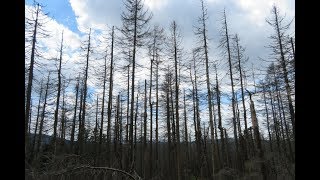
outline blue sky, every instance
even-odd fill
[[[79,34],[81,33],[77,28],[77,24],[76,17],[69,1],[67,0],[37,0],[38,3],[45,5],[45,12],[49,12],[49,16],[54,19],[59,23],[64,25],[74,32]],[[33,4],[33,0],[26,0],[25,3],[27,5],[31,5]]]

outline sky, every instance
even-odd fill
[[[94,33],[99,34],[99,31],[112,26],[121,27],[121,22],[120,15],[123,10],[123,0],[39,0],[37,1],[45,5],[44,11],[49,13],[48,17],[51,21],[47,24],[47,28],[52,36],[42,42],[47,48],[44,54],[48,57],[58,57],[58,50],[60,43],[62,29],[64,32],[64,38],[65,54],[62,58],[68,60],[64,65],[66,76],[74,76],[80,65],[73,65],[81,59],[79,49],[82,43],[87,37],[88,29],[91,27]],[[240,38],[242,46],[246,47],[246,55],[249,57],[248,68],[252,65],[256,68],[262,68],[266,66],[258,57],[268,59],[270,52],[266,47],[269,42],[268,36],[273,32],[271,28],[265,21],[266,18],[271,16],[270,11],[273,4],[275,4],[279,7],[281,14],[286,14],[287,21],[293,19],[295,15],[295,4],[294,0],[205,0],[205,4],[207,9],[209,18],[207,22],[209,41],[209,58],[213,61],[221,61],[220,51],[217,47],[219,42],[219,30],[221,27],[221,19],[224,8],[227,15],[229,34],[238,34]],[[185,52],[190,52],[196,42],[193,26],[197,25],[197,19],[201,14],[200,0],[144,0],[145,7],[154,15],[149,25],[159,24],[167,31],[171,22],[175,20],[179,27],[183,38],[183,48]],[[226,92],[230,91],[228,84],[230,80],[226,74],[227,63],[220,63],[219,72],[219,77],[221,81],[222,91]],[[26,9],[32,4],[33,0],[25,0]],[[289,33],[294,36],[294,20]],[[145,57],[139,62],[143,65],[148,65]],[[94,86],[95,80],[91,78],[89,85]],[[142,70],[141,73],[147,75],[147,71]],[[26,16],[31,15],[26,12]],[[99,46],[98,41],[95,45]],[[225,107],[226,109],[231,107]]]

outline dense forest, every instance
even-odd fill
[[[221,9],[222,13],[216,15],[221,16],[220,29],[208,29],[209,18],[205,0],[199,0],[197,23],[192,27],[183,27],[173,20],[168,29],[152,23],[153,14],[144,4],[143,0],[123,0],[124,8],[120,13],[122,25],[118,27],[111,24],[106,25],[106,30],[99,33],[93,29],[89,29],[77,52],[68,52],[69,48],[65,46],[65,33],[61,30],[60,39],[55,39],[60,49],[51,49],[51,56],[44,53],[50,47],[45,47],[41,41],[51,36],[46,25],[48,21],[44,5],[34,1],[32,8],[26,9],[32,15],[25,18],[25,179],[74,179],[78,180],[91,179],[183,179],[295,179],[295,37],[289,32],[294,17],[287,17],[274,4],[265,23],[272,29],[267,35],[271,42],[264,45],[271,52],[268,58],[259,58],[257,63],[267,64],[266,69],[253,67],[241,41],[241,36],[231,28],[227,9]],[[193,28],[195,42],[191,51],[185,49],[181,32],[183,28]],[[70,53],[79,53],[79,58],[71,65],[66,63]],[[208,37],[208,31],[219,31],[219,39]],[[218,47],[210,46],[211,41],[217,41]],[[213,59],[208,52],[215,54],[220,59]]]

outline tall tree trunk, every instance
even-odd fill
[[[134,152],[133,158],[134,166],[135,168],[136,160],[136,155],[137,149],[136,151],[137,143],[137,117],[139,113],[139,109],[137,108],[139,108],[138,104],[139,104],[138,98],[138,94],[137,92],[136,99],[136,105],[135,109],[136,109],[135,113],[134,126],[135,127],[134,130],[134,150],[133,154]]]
[[[119,95],[117,96],[116,109],[115,119],[114,128],[114,144],[115,160],[118,162],[122,161],[119,158],[119,151],[118,146],[120,137],[119,139],[119,118],[120,102],[120,97]]]
[[[145,178],[147,177],[146,172],[147,156],[147,127],[147,82],[146,82],[147,80],[145,79],[145,86],[144,93],[145,91],[144,98],[144,125],[143,142],[144,159],[143,164],[143,177]]]
[[[32,97],[31,99],[30,104],[30,108],[29,119],[29,123],[28,132],[30,135],[31,131],[31,127],[32,117],[31,119],[32,115],[32,105],[33,107],[32,102]]]
[[[107,67],[107,54],[105,57],[104,68],[103,85],[102,99],[101,110],[101,117],[100,124],[99,141],[99,152],[97,153],[101,154],[102,150],[103,133],[104,117],[104,112],[105,96],[106,83]]]
[[[130,99],[130,62],[127,67],[128,67],[127,86],[128,84],[127,89],[127,115],[126,130],[126,143],[129,143],[129,119],[130,115],[129,115]],[[129,52],[129,56],[130,58],[130,54]]]
[[[170,90],[169,90],[170,92],[171,110],[170,109],[171,114],[171,118],[172,136],[172,142],[173,148],[172,146],[173,153],[172,151],[173,159],[172,164],[173,162],[172,169],[172,173],[175,175],[173,176],[176,180],[177,178],[177,174],[176,167],[177,169],[176,162],[177,157],[175,153],[176,153],[176,132],[175,115],[174,108],[173,93],[172,84],[173,86],[172,74],[170,74],[170,87],[169,85]]]
[[[63,48],[63,30],[62,33],[62,37],[60,49],[59,67],[58,70],[58,88],[57,92],[56,107],[54,114],[54,125],[53,142],[53,146],[54,155],[56,152],[56,145],[57,131],[57,127],[59,111],[60,96],[61,88],[61,69]]]
[[[292,137],[295,137],[295,114],[291,97],[291,89],[289,84],[288,75],[284,54],[282,38],[282,34],[280,31],[280,29],[278,19],[278,12],[276,6],[274,6],[273,9],[276,25],[276,30],[278,38],[278,44],[279,46],[281,59],[280,60],[283,73],[283,77],[286,85],[285,85],[287,96],[287,97],[289,104],[289,108],[291,119],[293,134],[294,136]]]
[[[30,162],[29,160],[30,163],[33,159],[35,151],[35,144],[37,135],[38,125],[40,113],[40,109],[43,89],[43,81],[41,81],[40,88],[40,92],[38,104],[37,111],[36,123],[35,127],[33,140],[31,148]]]
[[[279,127],[280,125],[281,131],[283,142],[282,146],[283,148],[285,156],[287,154],[287,150],[285,140],[284,126],[283,123],[284,119],[282,118],[284,118],[281,113],[281,107],[280,102],[281,104],[280,97],[278,81],[276,75],[275,69],[274,69],[275,67],[273,66],[273,73],[274,79],[275,89],[278,111],[280,122]]]
[[[198,136],[197,124],[196,117],[197,119],[196,111],[195,92],[195,87],[193,79],[191,72],[191,64],[190,66],[190,77],[192,85],[192,92],[193,108],[193,117],[194,127],[195,139],[197,147],[198,149],[198,141],[199,143]]]
[[[211,100],[210,84],[209,67],[208,49],[207,44],[207,39],[206,30],[207,32],[206,25],[206,13],[203,0],[201,0],[202,14],[201,23],[202,21],[203,45],[205,57],[206,75],[206,80],[208,99],[207,98],[208,103],[209,113],[209,118],[211,133],[212,155],[211,153],[212,159],[212,178],[214,175],[214,150],[214,137],[213,126],[213,122]]]
[[[83,91],[83,87],[81,87],[80,92],[80,102],[79,107],[80,107],[79,111],[79,115],[78,122],[79,120],[78,127],[78,133],[77,144],[76,153],[79,154],[80,154],[80,143],[81,135],[82,121],[82,117],[83,101],[83,97],[84,93]]]
[[[75,104],[74,113],[72,126],[71,133],[71,150],[73,153],[74,145],[75,129],[76,123],[76,115],[77,111],[78,99],[79,88],[80,74],[79,75],[77,80],[76,89],[76,97]]]
[[[214,94],[213,96],[213,91],[211,88],[212,97],[211,95],[212,99],[211,104],[212,104],[213,122],[214,127],[212,127],[213,132],[214,136],[214,138],[212,138],[212,142],[214,141],[214,143],[212,143],[212,148],[216,150],[212,152],[216,156],[214,156],[217,162],[216,166],[218,166],[215,168],[220,169],[222,167],[221,162],[219,146],[218,139],[217,130],[216,117],[214,105],[215,105],[213,99]],[[211,160],[214,161],[214,160],[215,159]]]
[[[153,54],[150,64],[150,84],[149,89],[150,87],[149,94],[149,98],[150,114],[150,161],[151,159],[150,168],[150,177],[152,177],[153,173],[153,162],[152,164],[153,159],[152,144],[153,146],[152,137],[153,130],[152,128],[153,114],[153,110],[152,93],[152,84],[153,86],[152,81],[153,79],[152,78],[153,68],[154,54]]]
[[[28,140],[28,127],[30,119],[29,118],[30,111],[31,105],[31,97],[33,78],[33,74],[35,51],[36,39],[38,24],[38,16],[40,11],[39,4],[40,3],[37,3],[36,16],[33,34],[32,37],[31,57],[30,60],[29,75],[28,80],[27,91],[25,115],[25,150],[26,150],[29,141]],[[28,151],[24,151],[26,152]]]
[[[121,95],[119,95],[120,97],[120,110],[119,125],[120,129],[119,132],[120,130],[119,135],[119,157],[120,169],[123,169],[122,161],[123,157],[122,152],[123,152],[122,148],[123,149],[122,145],[123,143],[123,126],[122,119],[123,115],[122,108],[123,110],[122,103],[122,99]]]
[[[158,96],[158,68],[159,62],[157,58],[156,65],[156,153],[155,151],[156,157],[156,169],[158,169],[159,159],[159,133],[158,128],[159,130],[158,125],[158,113],[159,115],[158,110],[159,110],[158,107],[159,103]]]
[[[264,180],[267,179],[267,174],[265,165],[263,161],[264,157],[264,152],[262,148],[260,135],[258,122],[257,120],[256,113],[254,105],[254,102],[252,100],[251,93],[248,91],[250,98],[250,108],[252,121],[252,125],[254,132],[254,134],[258,150],[259,157],[262,162],[261,163],[261,173],[263,174],[263,178]]]
[[[176,24],[174,20],[173,24],[174,42],[174,52],[175,70],[175,103],[176,127],[176,141],[177,139],[176,146],[176,153],[177,161],[176,159],[177,167],[177,178],[178,180],[182,179],[180,177],[180,141],[179,116],[179,95],[178,76],[178,68],[177,63],[178,65],[177,53],[176,34]]]
[[[189,151],[188,146],[189,148],[188,141],[188,134],[187,119],[186,105],[185,90],[184,88],[184,123],[185,131],[184,129],[185,133],[184,131],[184,137],[186,152],[187,161],[189,161]]]
[[[134,154],[133,139],[133,130],[134,112],[134,95],[135,91],[134,87],[135,81],[135,62],[136,54],[137,36],[137,24],[138,18],[137,20],[138,3],[136,2],[135,1],[134,16],[133,20],[134,18],[133,43],[132,62],[132,68],[131,87],[131,102],[130,121],[130,137],[129,135],[130,143],[130,164],[132,164]],[[130,167],[133,169],[134,169],[134,167]]]
[[[283,102],[280,92],[279,93],[280,103],[282,115],[283,116],[283,120],[285,129],[286,139],[288,143],[289,152],[290,154],[289,158],[293,163],[294,161],[294,154],[292,148],[291,142],[289,134],[289,129],[288,127],[286,118],[284,109]]]
[[[228,166],[228,162],[226,158],[226,151],[227,153],[225,146],[224,132],[222,124],[221,106],[220,94],[219,83],[217,75],[217,72],[216,65],[215,65],[216,79],[216,96],[217,100],[218,114],[218,127],[220,131],[221,144],[221,148],[222,162],[223,162],[222,166],[224,167]]]
[[[267,126],[269,138],[269,141],[270,151],[273,152],[272,143],[272,139],[270,129],[269,115],[268,106],[267,108],[266,94],[265,96],[266,91],[265,84],[263,84],[263,95],[265,108],[267,121]]]
[[[85,132],[85,123],[86,107],[87,89],[88,70],[89,66],[89,55],[91,46],[90,42],[91,34],[91,29],[90,27],[89,36],[87,50],[85,72],[84,80],[83,95],[83,100],[82,117],[82,121],[80,130],[81,130],[79,142],[80,146],[80,154],[84,153],[83,152],[83,146],[85,142],[85,136],[84,138]]]
[[[38,154],[40,152],[40,148],[42,136],[43,127],[45,115],[45,111],[47,103],[47,98],[49,86],[49,82],[50,72],[49,72],[47,80],[46,88],[45,92],[44,101],[43,108],[41,116],[39,131],[39,135],[37,143],[36,153]]]
[[[97,153],[98,137],[98,112],[99,106],[98,99],[99,101],[98,96],[97,94],[96,107],[96,115],[95,122],[94,135],[95,151],[95,153]]]
[[[246,160],[248,159],[247,150],[247,143],[246,143],[249,138],[247,132],[248,132],[247,123],[246,107],[244,97],[245,99],[244,92],[243,75],[242,71],[241,58],[240,54],[239,39],[237,34],[236,33],[235,38],[237,49],[237,53],[238,65],[240,76],[240,80],[241,94],[243,110],[243,116],[244,120],[245,130],[244,132],[246,132],[245,135],[245,139],[244,144],[245,142],[244,149],[244,159]]]
[[[111,118],[112,104],[113,86],[113,55],[114,37],[114,25],[112,28],[112,34],[111,51],[111,56],[110,69],[109,86],[108,106],[107,109],[107,116],[108,120],[107,125],[107,146],[110,151],[111,141]]]
[[[65,112],[66,114],[65,105],[65,90],[64,85],[65,87],[65,83],[63,80],[63,84],[62,86],[63,90],[62,95],[62,106],[61,110],[62,108],[61,121],[61,129],[60,140],[61,148],[62,148],[63,148],[65,141],[65,131],[66,117]],[[62,150],[63,150],[63,149],[60,149]]]
[[[232,107],[233,117],[232,117],[234,129],[234,135],[236,151],[236,162],[235,167],[238,168],[238,162],[239,154],[238,141],[236,119],[235,101],[234,85],[233,78],[232,67],[231,58],[229,42],[229,37],[227,23],[225,11],[224,12],[224,17],[225,35],[227,45],[228,57],[229,70],[231,83],[232,93]]]
[[[169,75],[168,73],[165,77],[168,84],[167,83],[165,88],[166,100],[166,111],[167,125],[167,129],[168,145],[168,167],[169,171],[168,172],[169,176],[172,176],[171,161],[172,163],[171,156],[171,134],[170,117],[170,104],[169,91],[169,87],[168,87],[170,84]]]
[[[271,90],[269,90],[270,102],[272,110],[273,118],[274,126],[274,130],[276,135],[277,147],[280,155],[281,155],[281,151],[282,153],[280,146],[280,141],[279,137],[278,124],[276,115],[274,106],[273,99],[272,95]]]

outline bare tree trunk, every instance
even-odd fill
[[[237,53],[238,65],[240,76],[240,80],[241,94],[243,110],[243,115],[244,119],[245,131],[243,132],[246,132],[245,135],[245,139],[244,144],[245,142],[244,149],[244,159],[246,160],[248,159],[247,150],[247,141],[249,138],[247,133],[248,132],[247,123],[246,107],[244,98],[244,90],[243,77],[241,61],[240,50],[239,43],[239,39],[237,34],[236,33],[235,38],[237,49]]]
[[[257,145],[259,157],[262,162],[261,163],[261,173],[263,174],[263,178],[264,180],[267,179],[267,174],[265,165],[263,161],[264,157],[264,152],[262,148],[260,136],[259,129],[258,121],[257,120],[256,113],[253,101],[252,100],[251,93],[248,91],[250,98],[250,108],[251,112],[252,124],[254,131],[255,138]]]
[[[94,135],[95,151],[95,154],[97,158],[97,151],[98,139],[97,141],[98,135],[98,110],[99,106],[98,101],[98,96],[97,94],[96,107],[96,116],[95,120],[96,120],[95,122]]]
[[[120,101],[120,97],[119,95],[117,96],[116,109],[115,119],[114,128],[114,147],[115,159],[117,162],[121,162],[121,159],[119,159],[119,151],[118,146],[120,137],[119,139],[119,113]]]
[[[270,151],[273,152],[272,143],[272,141],[270,129],[269,117],[269,113],[268,111],[266,98],[265,93],[266,93],[265,84],[263,86],[263,95],[265,108],[267,121],[267,126],[269,138],[269,141]]]
[[[31,95],[33,78],[34,60],[35,51],[36,39],[38,24],[38,16],[40,11],[39,4],[40,3],[37,3],[36,16],[35,22],[34,29],[32,37],[32,42],[30,63],[29,72],[28,82],[27,91],[25,115],[25,150],[28,145],[28,125],[30,120],[29,118],[31,103]]]
[[[82,119],[82,115],[83,103],[83,97],[84,93],[83,91],[83,87],[81,87],[80,92],[80,103],[79,108],[80,106],[79,114],[78,133],[77,144],[76,153],[80,154],[80,141],[78,141],[82,138],[80,137],[81,135]]]
[[[31,127],[32,117],[31,119],[32,115],[32,105],[33,107],[32,102],[32,97],[31,99],[30,104],[30,108],[29,119],[29,123],[28,132],[30,135],[31,131]]]
[[[79,143],[80,145],[79,150],[80,148],[80,154],[84,153],[83,152],[83,146],[85,142],[85,136],[84,138],[85,132],[85,123],[86,107],[87,89],[88,70],[89,60],[89,55],[91,46],[90,45],[91,32],[91,28],[90,27],[89,36],[87,50],[86,60],[86,64],[84,80],[84,86],[83,100],[82,117],[82,121],[80,131],[81,132],[80,135]]]
[[[123,157],[122,153],[123,151],[123,146],[122,148],[123,140],[123,126],[122,119],[123,115],[122,108],[123,110],[122,103],[122,99],[121,95],[119,95],[120,97],[120,110],[119,125],[120,129],[119,136],[119,157],[120,169],[123,169],[122,161]]]
[[[290,39],[292,51],[293,51],[293,57],[294,57],[293,61],[294,63],[292,64],[295,64],[295,50],[292,36]],[[294,66],[295,68],[295,65]]]
[[[47,80],[46,88],[45,92],[44,101],[42,113],[41,118],[39,130],[39,135],[37,145],[36,151],[38,155],[39,151],[40,153],[40,148],[42,136],[43,126],[45,115],[45,111],[47,103],[47,98],[49,86],[49,82],[50,72],[49,72]]]
[[[184,122],[185,132],[184,137],[185,135],[184,140],[185,138],[184,142],[185,141],[186,154],[187,158],[187,162],[189,162],[189,151],[188,146],[189,148],[188,141],[188,134],[187,119],[186,105],[185,92],[185,88],[184,90]]]
[[[176,180],[177,178],[177,174],[176,167],[177,169],[176,161],[177,157],[175,153],[176,153],[176,132],[175,115],[174,108],[173,95],[172,84],[173,86],[172,74],[170,74],[170,87],[169,85],[170,90],[168,91],[170,91],[171,111],[170,109],[171,115],[171,119],[172,119],[171,123],[172,131],[172,142],[173,148],[172,146],[173,153],[172,151],[173,156],[172,167],[172,173],[175,175],[173,176]]]
[[[138,104],[139,104],[138,98],[138,94],[137,92],[136,99],[136,106],[135,110],[136,109],[135,113],[134,126],[135,127],[134,130],[134,150],[133,154],[134,152],[133,158],[134,166],[135,168],[136,160],[136,155],[137,149],[136,151],[137,141],[137,116],[139,113],[139,109],[137,108],[139,108]]]
[[[111,56],[110,69],[109,86],[108,106],[107,108],[108,110],[107,115],[108,119],[107,128],[107,144],[108,150],[110,150],[111,142],[111,118],[112,104],[113,86],[113,56],[114,38],[114,25],[112,28],[112,34],[111,51]]]
[[[169,74],[166,74],[165,78],[166,78],[165,90],[166,98],[166,112],[167,124],[167,128],[168,146],[168,166],[169,172],[168,170],[169,177],[172,176],[172,172],[171,163],[172,162],[171,157],[171,134],[170,117],[170,101],[169,94],[170,88],[167,86],[170,86],[170,78]]]
[[[173,21],[173,25],[174,43],[174,52],[175,70],[175,108],[176,114],[175,112],[176,118],[176,141],[177,139],[176,146],[176,154],[177,160],[176,158],[177,168],[177,179],[179,180],[181,179],[180,174],[180,141],[179,116],[179,95],[178,76],[178,69],[177,65],[178,61],[177,57],[177,53],[176,34],[176,25],[175,21]]]
[[[152,93],[152,79],[153,81],[152,77],[153,69],[154,53],[150,63],[150,84],[149,89],[150,87],[149,94],[149,98],[150,114],[150,161],[151,159],[150,168],[150,179],[153,175],[153,154],[152,156],[153,152],[152,147],[153,143],[152,138],[153,129],[152,128],[153,114],[153,110]]]
[[[284,152],[285,156],[287,153],[287,152],[285,140],[284,128],[282,127],[284,126],[283,123],[284,120],[282,115],[281,112],[280,100],[279,95],[280,97],[278,86],[278,82],[275,76],[275,70],[274,73],[274,79],[276,91],[276,97],[278,110],[280,122],[280,125],[279,125],[281,129],[281,132],[283,141],[282,145]]]
[[[281,57],[280,61],[283,73],[283,77],[286,85],[285,85],[287,96],[287,97],[289,104],[289,108],[291,119],[293,134],[295,138],[295,114],[291,97],[291,89],[289,84],[287,68],[286,67],[286,63],[284,55],[283,44],[283,38],[282,34],[283,34],[280,30],[278,18],[278,11],[276,6],[273,6],[273,10],[275,21],[275,27],[278,38],[277,37],[280,53],[280,57]]]
[[[43,89],[43,81],[41,81],[40,88],[40,92],[38,104],[37,111],[36,123],[35,128],[33,140],[31,148],[31,154],[29,160],[30,158],[29,162],[31,162],[33,159],[35,151],[35,144],[37,135],[38,125],[40,113],[40,109]]]
[[[229,70],[231,83],[232,93],[232,105],[233,117],[232,117],[234,129],[234,135],[236,151],[236,162],[235,166],[237,169],[239,165],[238,162],[239,155],[238,140],[237,130],[236,119],[235,101],[234,86],[233,78],[232,67],[231,58],[229,42],[229,38],[227,24],[226,15],[224,10],[224,21],[225,31],[225,35],[227,46],[228,56]]]
[[[53,141],[54,150],[53,148],[54,155],[56,152],[56,145],[57,131],[57,127],[59,111],[60,96],[61,88],[61,70],[62,58],[63,42],[63,30],[62,32],[62,37],[60,49],[59,67],[58,70],[58,88],[57,92],[56,107],[54,114],[54,126]]]
[[[222,124],[221,107],[220,96],[219,81],[218,81],[216,65],[215,65],[216,79],[216,96],[217,100],[218,114],[219,121],[218,122],[218,127],[220,131],[221,144],[221,148],[222,154],[221,152],[222,158],[222,162],[223,162],[222,166],[223,168],[227,166],[228,166],[228,162],[226,158],[226,154],[227,152],[225,146],[224,132]]]
[[[212,98],[212,103],[210,104],[212,104],[213,120],[214,128],[212,128],[214,132],[214,137],[215,143],[213,148],[217,151],[213,152],[215,154],[215,158],[218,163],[217,164],[217,169],[220,169],[222,166],[220,155],[219,145],[217,131],[217,127],[215,110],[214,105],[215,105],[213,100]],[[212,96],[213,99],[214,97],[213,98],[214,94],[213,96],[213,90],[211,90]]]
[[[128,144],[129,140],[129,123],[130,125],[129,120],[129,112],[130,102],[129,104],[130,100],[130,86],[129,88],[130,84],[130,62],[127,67],[128,67],[127,86],[128,84],[127,89],[127,116],[126,131],[126,141]],[[130,57],[130,52],[129,55]]]
[[[158,68],[159,62],[157,58],[156,65],[156,153],[155,151],[156,157],[156,169],[160,168],[158,167],[159,161],[158,163],[159,159],[159,142],[158,138],[159,140],[158,121],[158,109],[159,111],[158,106],[159,102],[158,95]]]
[[[278,124],[276,114],[274,108],[273,98],[271,92],[271,90],[269,90],[269,94],[271,103],[272,111],[273,116],[274,128],[276,135],[277,147],[280,154],[281,156],[281,151],[282,153],[280,146],[279,132],[278,128]]]
[[[138,4],[139,3],[135,2],[134,15],[134,26],[133,43],[132,62],[132,67],[131,86],[131,102],[130,121],[130,137],[129,135],[130,143],[130,161],[128,162],[132,163],[133,161],[134,152],[133,141],[133,130],[134,112],[134,96],[135,88],[134,90],[135,78],[135,62],[136,54],[137,36],[137,23],[138,19],[137,18]],[[131,168],[134,169],[134,167]]]
[[[77,107],[78,101],[79,85],[80,77],[80,73],[77,80],[76,89],[76,97],[75,104],[74,113],[72,126],[71,133],[71,150],[73,153],[74,147],[74,139],[75,133],[76,119]]]
[[[294,154],[292,148],[291,142],[289,134],[289,129],[287,123],[287,121],[285,115],[283,103],[280,92],[279,91],[279,96],[280,100],[281,110],[283,118],[284,125],[285,129],[286,138],[288,143],[289,151],[290,155],[289,158],[293,163],[294,161]]]
[[[147,136],[146,138],[147,134],[147,83],[145,78],[145,86],[144,93],[145,91],[144,98],[144,127],[143,144],[144,157],[143,166],[143,177],[145,178],[147,177],[146,172],[147,156]]]
[[[101,119],[100,124],[99,141],[99,152],[97,153],[101,154],[102,150],[102,144],[103,132],[104,116],[104,112],[105,96],[105,88],[106,90],[105,86],[106,82],[107,68],[107,54],[105,57],[104,68],[103,85],[102,99],[101,110]]]
[[[60,139],[61,151],[63,150],[62,148],[64,147],[65,139],[64,140],[65,136],[65,131],[66,117],[65,112],[66,114],[65,105],[65,81],[63,81],[62,89],[63,87],[62,95],[63,93],[62,97],[63,95],[62,102],[62,106],[61,110],[62,108],[61,121],[61,130]]]
[[[199,161],[200,167],[199,171],[201,171],[201,173],[206,170],[202,169],[204,161],[203,146],[202,140],[201,123],[200,115],[199,104],[198,88],[197,73],[195,61],[194,59],[193,64],[194,62],[193,66],[195,75],[194,81],[195,87],[195,92],[196,110],[197,128],[198,145]]]

